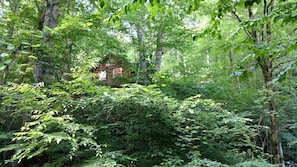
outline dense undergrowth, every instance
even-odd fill
[[[1,144],[1,166],[9,166],[13,163],[19,163],[19,166],[126,166],[152,167],[171,166],[269,166],[262,159],[260,151],[253,143],[253,138],[256,130],[250,125],[250,121],[222,108],[220,104],[208,99],[203,99],[198,95],[181,100],[177,100],[162,93],[156,85],[143,86],[135,84],[126,85],[120,88],[114,88],[98,86],[88,79],[83,77],[79,77],[73,80],[61,82],[46,86],[39,84],[35,85],[10,83],[1,86],[1,104],[0,111],[2,116],[1,121],[1,132],[0,136]]]

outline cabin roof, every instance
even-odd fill
[[[126,56],[121,55],[117,55],[113,54],[110,53],[102,57],[97,66],[91,69],[92,72],[97,73],[100,71],[105,71],[103,70],[109,69],[122,68],[126,70],[129,70],[131,66],[131,63],[127,60]]]

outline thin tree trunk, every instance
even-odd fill
[[[163,52],[163,47],[161,45],[163,38],[163,33],[159,31],[158,33],[157,40],[157,45],[155,53],[155,60],[156,70],[158,73],[161,69],[161,64]]]
[[[60,78],[63,77],[67,79],[68,78],[67,73],[71,72],[70,71],[70,65],[72,62],[72,58],[71,54],[72,54],[73,41],[71,39],[67,39],[67,41],[65,53],[65,60],[64,60],[65,62],[64,69],[60,69],[62,70],[61,73],[62,73]]]
[[[234,65],[234,61],[232,49],[229,49],[229,59],[231,70],[233,70]]]
[[[269,93],[265,95],[268,100],[263,107],[267,110],[270,116],[270,135],[271,145],[273,157],[273,163],[283,167],[285,166],[284,161],[284,157],[282,149],[281,142],[279,138],[279,134],[278,123],[275,106],[275,103],[273,99],[273,89],[272,85],[273,75],[273,63],[272,54],[268,55],[263,55],[256,58],[257,64],[260,65],[263,77],[264,85],[265,88]],[[245,29],[244,30],[248,37],[254,41],[254,45],[265,43],[270,46],[271,42],[271,38],[272,34],[271,29],[271,21],[268,19],[265,24],[261,25],[261,29],[259,32],[253,28],[251,30]],[[266,1],[268,0],[263,0],[263,15],[265,16],[270,15],[272,11],[274,6],[274,0]],[[250,21],[254,21],[254,14],[251,5],[248,9],[248,15]],[[243,22],[242,21],[237,14],[233,10],[232,14],[236,17],[239,22]]]
[[[273,99],[269,99],[268,104],[268,105],[270,116],[271,126],[270,124],[271,136],[271,140],[273,155],[273,160],[274,164],[279,164],[279,166],[284,167],[285,167],[284,155],[283,154],[282,147],[280,139],[277,116],[276,117],[275,103]],[[272,80],[273,72],[273,62],[271,56],[270,57],[267,62],[268,64],[266,68],[268,74],[266,74],[266,79],[264,74],[264,77],[265,81],[265,85],[268,90],[268,91],[273,93],[273,89],[271,84]],[[271,29],[271,20],[268,20],[266,24],[266,40],[267,44],[271,44],[271,38],[272,34]],[[272,0],[267,4],[265,12],[268,14],[272,12],[274,5],[274,0]]]
[[[272,58],[266,59],[264,58],[266,57],[259,57],[257,60],[260,65],[262,71],[264,82],[265,89],[266,89],[268,93],[267,92],[266,97],[268,100],[265,107],[268,111],[270,116],[270,130],[271,144],[273,159],[273,163],[275,164],[279,164],[279,166],[283,167],[285,166],[284,161],[284,157],[281,146],[281,142],[279,139],[279,132],[278,123],[275,106],[275,103],[273,99],[273,87],[272,87],[273,69]]]
[[[138,45],[138,54],[139,62],[138,73],[138,77],[137,82],[141,81],[140,80],[140,75],[145,81],[145,77],[147,74],[147,64],[145,54],[144,48],[145,46],[144,38],[145,40],[144,34],[144,30],[140,27],[137,28]]]
[[[278,123],[277,118],[275,112],[272,112],[271,110],[270,115],[271,123],[270,127],[271,131],[271,138],[272,146],[273,156],[273,160],[274,164],[281,164],[281,154],[279,144],[280,143],[279,138],[279,133],[278,126],[277,121]]]
[[[209,49],[207,49],[206,52],[206,61],[207,65],[210,65],[211,64],[210,60],[211,62],[209,54]]]

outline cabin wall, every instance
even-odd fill
[[[115,69],[121,68],[121,70],[115,71],[116,72],[121,72],[121,74],[118,74],[119,75],[128,77],[130,74],[129,70],[127,70],[120,65],[122,64],[103,64],[94,69],[93,72],[95,75],[96,79],[100,80],[99,79],[100,75],[99,77],[101,71],[105,71],[106,73],[106,80],[101,80],[100,82],[110,85],[113,85],[120,84],[117,78],[118,77],[114,77],[114,70]],[[117,74],[115,73],[115,74],[116,76]]]

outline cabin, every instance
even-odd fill
[[[107,85],[116,86],[129,82],[129,77],[131,73],[130,70],[130,65],[128,61],[120,57],[117,57],[113,55],[108,55],[102,59],[98,65],[98,66],[92,69],[92,73],[94,74],[96,80],[98,80],[100,84]]]

